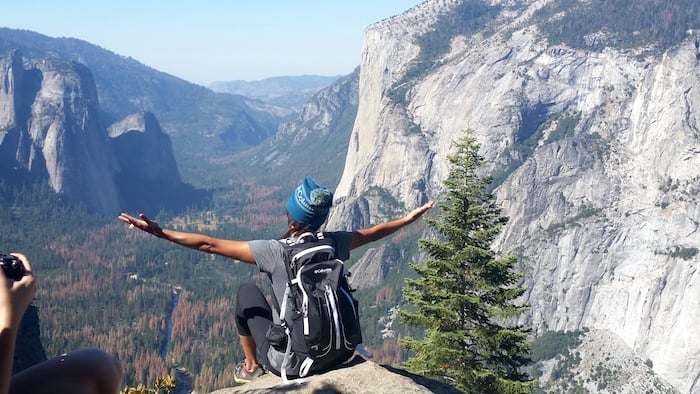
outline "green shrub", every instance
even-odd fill
[[[161,377],[157,378],[152,388],[147,388],[140,384],[135,387],[130,387],[128,386],[123,389],[120,394],[169,394],[173,392],[176,388],[175,379],[170,375],[166,375],[165,377]]]

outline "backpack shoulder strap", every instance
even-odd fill
[[[288,304],[287,300],[291,295],[291,290],[292,282],[295,276],[290,266],[290,249],[293,244],[294,246],[294,240],[290,238],[278,239],[283,248],[282,259],[283,259],[282,263],[287,274],[286,284],[284,284],[285,288],[281,299],[277,298],[276,293],[272,298],[277,308],[276,310],[278,314],[280,323],[286,328],[286,318]]]

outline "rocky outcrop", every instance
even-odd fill
[[[350,283],[352,287],[359,290],[380,285],[387,276],[390,270],[392,270],[400,260],[404,257],[399,249],[393,245],[389,244],[374,248],[369,249],[352,267],[352,274],[350,278]]]
[[[14,87],[19,86],[23,86],[24,69],[23,68],[21,56],[15,51],[1,58],[0,65],[0,74],[7,77],[0,79],[0,145],[7,135],[7,131],[16,127],[17,123],[17,108],[19,104],[18,90]]]
[[[1,177],[12,184],[46,183],[67,202],[80,203],[93,211],[111,213],[133,207],[155,211],[161,208],[164,201],[185,205],[186,196],[195,192],[181,182],[169,137],[162,131],[154,115],[146,112],[131,115],[111,126],[108,133],[100,118],[100,108],[95,85],[89,70],[81,64],[48,59],[38,62],[23,61],[21,54],[15,51],[0,59],[0,166],[3,170]]]
[[[434,0],[367,28],[360,72],[360,105],[350,140],[345,171],[335,192],[337,207],[329,219],[329,228],[365,225],[394,215],[442,193],[451,143],[466,129],[473,129],[489,165],[483,169],[497,179],[496,199],[510,220],[495,245],[499,252],[518,256],[527,292],[522,300],[532,308],[523,320],[537,333],[586,327],[608,330],[621,338],[642,359],[653,362],[653,370],[685,394],[700,391],[700,337],[693,334],[700,319],[700,294],[698,262],[700,239],[698,232],[700,169],[700,84],[698,39],[691,34],[679,45],[658,56],[644,48],[595,51],[548,44],[529,17],[548,2],[528,2],[523,9],[509,9],[506,3],[487,31],[454,37],[449,50],[409,83],[402,79],[422,53],[418,41],[443,14],[453,12],[458,1]]]
[[[626,394],[638,394],[652,391],[656,393],[676,394],[680,392],[652,370],[653,364],[650,360],[643,360],[615,334],[606,330],[591,330],[582,335],[579,346],[569,350],[568,354],[558,356],[543,363],[538,381],[541,388],[547,393],[562,392],[579,392],[583,388],[590,393],[602,392]]]
[[[151,112],[141,112],[130,115],[111,125],[108,129],[111,145],[119,164],[119,169],[114,175],[115,181],[120,192],[122,210],[138,210],[142,212],[156,212],[165,207],[166,202],[171,208],[175,202],[175,207],[189,188],[181,182],[170,139],[162,130],[156,117]]]
[[[210,394],[277,393],[317,394],[326,393],[359,394],[363,393],[382,394],[407,393],[423,393],[456,394],[460,392],[454,388],[443,383],[411,374],[405,371],[377,364],[371,361],[366,361],[357,356],[353,361],[344,367],[321,374],[304,378],[302,382],[294,382],[284,386],[280,377],[269,373],[246,384],[240,386],[222,389],[215,391]]]
[[[170,139],[162,130],[155,116],[149,112],[141,112],[130,115],[108,127],[108,134],[111,139],[111,143],[120,164],[120,171],[124,173],[139,174],[144,181],[154,181],[161,179],[175,183],[180,182],[180,177],[178,173]],[[157,148],[154,152],[153,148]]]
[[[117,169],[117,162],[109,146],[109,141],[99,116],[99,104],[92,76],[87,68],[77,63],[65,63],[47,59],[26,69],[22,65],[21,55],[16,51],[2,59],[2,92],[0,122],[0,149],[4,158],[3,166],[17,173],[14,180],[23,179],[46,180],[54,191],[60,194],[69,202],[83,202],[87,207],[103,212],[116,210],[119,204],[117,190],[110,175]]]

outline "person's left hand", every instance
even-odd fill
[[[0,328],[10,328],[17,329],[22,319],[23,314],[31,303],[36,292],[35,280],[30,262],[25,255],[18,253],[10,253],[14,256],[18,258],[23,265],[25,270],[25,275],[20,279],[16,281],[5,277],[1,273],[0,284]]]
[[[408,214],[407,216],[410,220],[411,222],[416,220],[420,217],[431,208],[432,208],[434,204],[434,200],[430,200],[420,207],[415,209]]]

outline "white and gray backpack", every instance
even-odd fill
[[[295,240],[287,239],[281,241],[285,247],[286,263],[289,278],[282,301],[278,299],[280,323],[272,326],[267,334],[271,344],[268,356],[271,366],[279,371],[284,382],[288,382],[289,375],[301,378],[311,373],[327,370],[340,365],[352,357],[356,346],[362,343],[362,339],[357,302],[352,295],[352,290],[348,283],[349,272],[345,268],[342,260],[337,258],[334,239],[323,233],[304,233]]]

